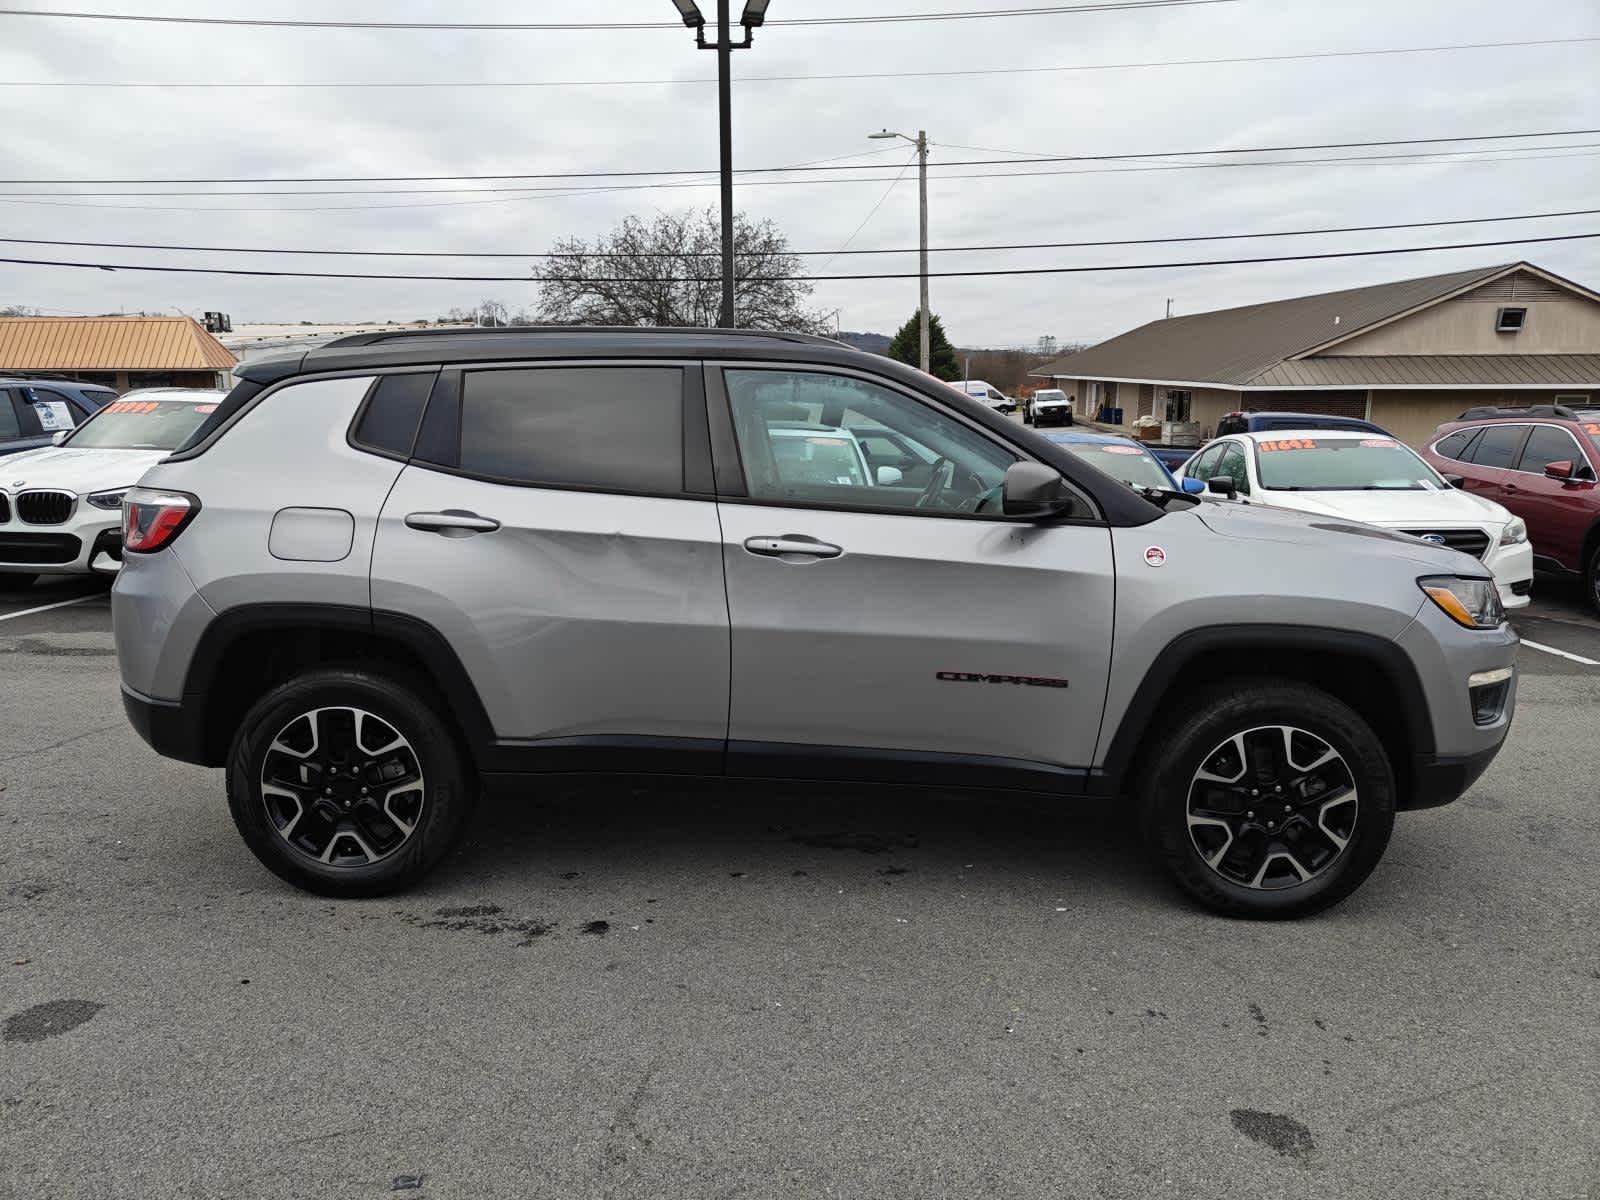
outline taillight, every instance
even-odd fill
[[[125,552],[148,553],[159,550],[170,544],[199,511],[200,503],[197,497],[186,493],[158,489],[134,488],[127,493],[123,506],[123,548]]]

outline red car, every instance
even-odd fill
[[[1541,405],[1518,409],[1476,408],[1439,427],[1421,453],[1435,468],[1467,490],[1500,503],[1525,521],[1537,568],[1562,574],[1582,574],[1591,604],[1600,609],[1600,459],[1600,409],[1574,409],[1561,405]]]

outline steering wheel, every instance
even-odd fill
[[[939,496],[953,481],[955,465],[948,457],[940,456],[931,467],[929,480],[915,502],[915,507],[920,508],[932,507],[936,504]]]

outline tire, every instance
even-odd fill
[[[1286,920],[1316,913],[1343,900],[1367,878],[1387,848],[1395,813],[1395,783],[1387,753],[1369,725],[1345,703],[1309,685],[1278,679],[1235,680],[1194,698],[1139,783],[1137,799],[1142,830],[1149,852],[1190,897],[1223,916]]]
[[[1590,604],[1596,611],[1600,613],[1600,545],[1590,555],[1584,574],[1587,598]]]
[[[467,826],[477,795],[476,782],[441,704],[416,685],[361,667],[325,667],[304,672],[263,696],[243,718],[229,753],[226,780],[229,808],[240,834],[261,863],[285,881],[317,894],[346,898],[377,896],[403,889],[423,877],[454,847]]]
[[[33,585],[39,577],[35,574],[0,572],[0,592],[11,592],[25,590]]]

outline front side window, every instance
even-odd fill
[[[1319,438],[1302,436],[1277,439],[1263,439],[1257,443],[1257,471],[1263,487],[1270,490],[1315,491],[1441,490],[1447,485],[1416,453],[1392,438],[1375,436],[1366,438]]]
[[[597,367],[472,370],[462,377],[460,467],[466,472],[508,482],[660,494],[681,493],[684,482],[682,418],[683,398],[682,370],[677,367]]]
[[[1528,439],[1523,449],[1518,470],[1542,475],[1548,463],[1554,461],[1566,461],[1571,463],[1575,469],[1583,465],[1585,460],[1577,444],[1566,430],[1553,425],[1536,425],[1531,428]]]
[[[1018,457],[930,406],[891,389],[861,379],[815,372],[766,369],[726,369],[723,376],[750,497],[777,503],[835,504],[861,508],[911,511],[998,514],[1004,473]]]
[[[1204,482],[1211,478],[1222,455],[1230,443],[1222,443],[1209,447],[1203,451],[1188,465],[1184,469],[1184,475]]]
[[[96,417],[82,425],[70,440],[74,449],[109,449],[174,450],[192,434],[217,405],[174,400],[121,399],[103,408]]]
[[[1496,425],[1485,429],[1473,448],[1472,460],[1476,465],[1500,469],[1513,469],[1518,456],[1518,451],[1527,428],[1523,425]]]
[[[1238,443],[1231,443],[1225,451],[1216,471],[1216,477],[1231,479],[1238,494],[1247,496],[1251,491],[1243,449]]]

